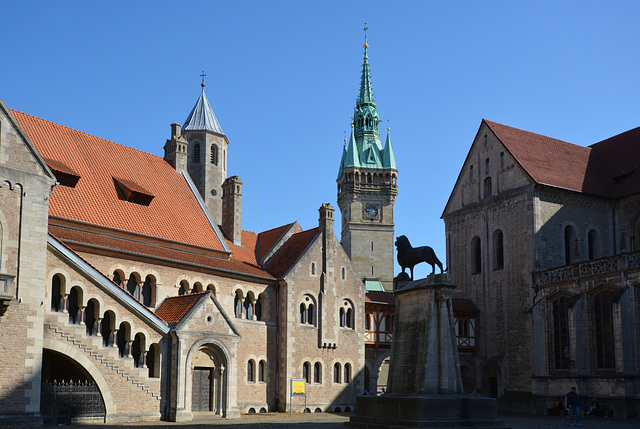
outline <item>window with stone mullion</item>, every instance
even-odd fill
[[[569,345],[568,303],[567,297],[563,297],[556,298],[552,303],[552,324],[553,328],[552,339],[552,370],[569,369],[570,357],[565,355],[565,347],[568,353],[570,348]]]
[[[609,291],[604,291],[593,296],[593,328],[596,364],[596,368],[601,369],[615,369],[615,348],[613,322],[613,312],[612,293]]]

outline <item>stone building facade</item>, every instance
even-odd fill
[[[162,158],[10,109],[0,102],[0,349],[13,358],[0,368],[0,426],[68,423],[73,419],[119,422],[149,420],[187,421],[198,411],[222,418],[238,417],[240,413],[286,411],[290,405],[290,379],[301,378],[307,381],[307,411],[351,411],[363,387],[364,351],[364,283],[334,232],[334,207],[322,204],[317,227],[304,231],[296,221],[259,233],[241,230],[241,179],[227,176],[227,140],[203,91],[183,126],[174,123]],[[52,398],[72,397],[75,391],[87,400],[71,410],[66,402],[53,405]],[[293,410],[303,411],[304,402],[293,400]]]
[[[489,121],[483,120],[443,213],[446,229],[448,265],[459,295],[471,299],[481,310],[476,331],[476,354],[470,365],[476,393],[497,397],[504,409],[544,412],[575,385],[585,400],[596,397],[609,414],[629,417],[640,415],[640,351],[638,347],[640,336],[640,265],[638,261],[638,234],[640,222],[640,176],[636,173],[639,157],[640,129],[634,129],[588,147],[584,147]]]

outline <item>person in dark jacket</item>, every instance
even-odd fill
[[[574,415],[576,418],[576,426],[583,426],[580,422],[580,401],[577,393],[576,392],[576,387],[572,387],[570,392],[566,396],[566,402],[569,409],[570,419],[570,425],[574,427]]]

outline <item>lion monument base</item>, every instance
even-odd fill
[[[357,428],[506,428],[497,417],[497,404],[494,398],[472,397],[464,394],[462,384],[454,325],[451,294],[455,287],[447,273],[430,275],[425,279],[409,281],[406,275],[396,278],[394,291],[396,304],[387,394],[380,396],[358,396],[356,404],[356,412],[345,425]]]

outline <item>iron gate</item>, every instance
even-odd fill
[[[53,382],[45,381],[42,384],[41,395],[41,414],[44,424],[50,425],[65,424],[69,424],[76,420],[101,418],[104,419],[106,413],[104,403],[100,392],[96,384],[88,381],[68,382],[62,381],[58,383],[55,379]]]

